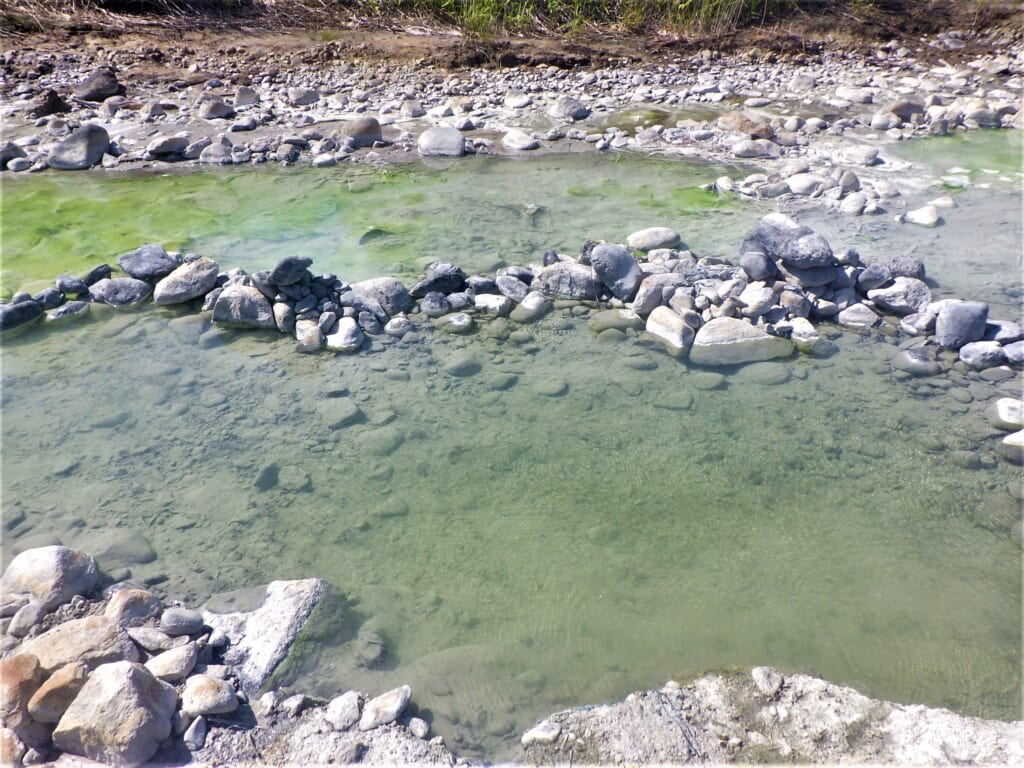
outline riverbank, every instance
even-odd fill
[[[326,701],[303,695],[261,691],[301,638],[308,618],[331,589],[317,579],[283,582],[212,598],[202,611],[161,599],[131,583],[111,583],[88,554],[57,546],[24,551],[3,572],[4,657],[0,662],[4,725],[0,732],[0,757],[5,765],[78,764],[79,757],[121,767],[155,763],[258,766],[337,763],[443,765],[464,765],[416,712],[414,692],[406,685],[373,697],[351,690]],[[522,734],[519,764],[604,764],[623,761],[666,764],[798,761],[819,764],[851,759],[868,763],[1014,765],[1024,759],[1020,724],[961,717],[946,710],[894,705],[806,675],[784,675],[767,666],[704,676],[686,684],[670,681],[659,690],[633,693],[622,702],[555,713]]]

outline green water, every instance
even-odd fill
[[[725,383],[711,390],[705,374],[637,341],[597,343],[582,318],[559,310],[534,327],[526,345],[502,339],[509,329],[499,320],[464,339],[424,331],[410,341],[375,340],[376,351],[348,357],[298,355],[276,334],[234,334],[210,350],[196,344],[203,325],[178,312],[154,309],[19,338],[2,349],[2,487],[6,523],[26,515],[5,532],[2,553],[54,539],[95,552],[106,569],[130,568],[132,579],[197,605],[213,593],[282,578],[322,576],[345,593],[278,682],[323,697],[354,687],[375,694],[403,682],[446,742],[468,755],[509,756],[533,719],[560,708],[598,702],[721,666],[765,664],[813,672],[876,696],[1007,719],[1021,716],[1021,550],[1011,531],[1020,514],[1021,471],[998,458],[984,412],[993,397],[1021,394],[1020,378],[994,385],[971,375],[907,383],[888,374],[893,338],[833,331],[838,354],[728,371]],[[90,198],[129,200],[151,185],[166,185],[127,222],[159,221],[171,188],[222,202],[209,231],[197,225],[180,244],[232,264],[267,267],[282,244],[349,278],[435,258],[525,263],[546,246],[574,250],[585,236],[621,239],[635,227],[675,225],[697,253],[731,255],[745,230],[765,209],[692,204],[692,185],[721,170],[628,160],[554,158],[535,162],[475,162],[443,170],[409,169],[383,177],[299,174],[186,175],[139,180],[82,176]],[[984,287],[1011,318],[1021,295],[1012,267],[1020,249],[1018,192],[964,192],[946,227],[924,232],[897,226],[888,217],[858,221],[806,214],[837,245],[892,251],[924,248],[937,292]],[[274,235],[268,220],[289,201],[309,214],[323,250],[304,250],[302,226]],[[388,653],[374,669],[361,662],[359,632],[383,640]],[[332,414],[346,399],[363,409],[363,421],[334,430]],[[977,250],[999,220],[1006,220],[1009,246]],[[447,365],[468,354],[481,366],[472,377],[453,376]],[[271,462],[279,465],[279,486],[261,492],[254,481]],[[371,224],[392,233],[352,245]],[[4,230],[5,271],[11,240],[22,234]],[[211,244],[236,236],[238,250]]]

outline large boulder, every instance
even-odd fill
[[[411,687],[404,685],[375,697],[364,705],[358,727],[360,731],[367,731],[395,721],[404,711],[411,696]]]
[[[341,130],[341,134],[351,139],[352,145],[357,148],[370,147],[376,142],[382,141],[381,127],[377,119],[371,116],[360,116],[346,123]]]
[[[890,286],[868,291],[867,296],[877,306],[883,310],[901,316],[923,312],[931,301],[931,293],[927,285],[920,279],[908,277],[896,277]]]
[[[156,280],[167,276],[179,266],[178,261],[169,255],[161,245],[153,243],[149,243],[118,257],[117,264],[128,276],[141,280]]]
[[[278,262],[268,275],[267,280],[270,284],[280,286],[292,285],[301,281],[306,274],[309,267],[312,263],[312,259],[308,257],[292,256],[283,259]]]
[[[654,308],[663,304],[666,288],[674,288],[685,285],[687,280],[684,275],[673,272],[671,273],[656,273],[643,278],[632,301],[633,309],[637,314],[647,316]]]
[[[157,283],[154,290],[154,302],[158,305],[168,305],[182,303],[201,297],[214,288],[219,270],[217,263],[210,258],[201,257],[192,261],[182,264]]]
[[[102,126],[92,123],[87,123],[63,140],[53,149],[48,158],[48,164],[53,168],[59,170],[81,170],[89,168],[99,163],[110,147],[110,139],[108,133]]]
[[[37,689],[28,702],[28,711],[34,721],[41,723],[58,723],[89,677],[89,668],[84,662],[72,662],[56,671]]]
[[[936,341],[945,348],[958,349],[968,343],[981,340],[985,336],[989,307],[985,303],[973,301],[951,301],[943,304],[936,317],[935,332]]]
[[[117,623],[103,616],[91,616],[64,622],[36,637],[24,642],[19,651],[38,657],[40,665],[46,673],[51,673],[71,662],[80,661],[92,668],[115,661],[139,661],[138,649],[129,636]]]
[[[692,327],[685,323],[682,317],[667,306],[659,306],[654,309],[647,318],[645,328],[646,332],[654,336],[665,349],[674,356],[681,357],[691,345],[694,339],[694,331]]]
[[[133,766],[142,764],[153,757],[162,741],[171,734],[172,720],[178,700],[174,687],[160,681],[141,665],[125,661],[102,665],[95,669],[59,722],[53,736],[54,745],[64,752],[117,766]]]
[[[76,97],[85,101],[100,102],[110,97],[123,94],[125,89],[118,81],[114,72],[110,67],[102,66],[91,72],[84,81],[74,88],[73,92]]]
[[[624,246],[604,243],[594,247],[591,252],[591,262],[599,280],[604,284],[615,297],[627,301],[632,300],[644,276],[636,260]]]
[[[345,353],[354,353],[361,349],[365,341],[365,336],[354,317],[343,317],[338,320],[336,329],[331,333],[325,336],[323,340],[324,345],[328,350]]]
[[[98,281],[90,287],[90,294],[94,300],[107,304],[119,310],[131,310],[141,305],[149,296],[153,287],[145,281],[133,278],[106,278]]]
[[[789,340],[771,335],[747,322],[735,318],[719,317],[709,321],[697,331],[690,352],[690,360],[696,364],[710,366],[722,366],[769,360],[792,355],[794,347]]]
[[[567,95],[563,95],[558,97],[550,107],[548,113],[550,116],[560,120],[569,121],[575,121],[584,119],[590,115],[590,109],[578,99]]]
[[[393,277],[379,277],[352,284],[351,291],[358,295],[376,301],[387,314],[392,316],[408,310],[413,305],[413,300],[410,294],[401,281]]]
[[[214,304],[212,321],[218,325],[237,328],[265,328],[276,329],[276,323],[270,302],[255,286],[241,284],[233,284],[224,287]]]
[[[417,140],[417,148],[420,155],[427,157],[462,157],[466,151],[465,145],[466,141],[462,133],[456,128],[448,126],[433,126],[424,131]]]
[[[15,303],[0,305],[0,334],[5,338],[13,337],[40,321],[43,317],[45,311],[40,303],[32,300],[28,300]]]
[[[548,295],[558,298],[585,300],[595,300],[598,295],[598,282],[593,269],[578,263],[566,261],[553,264],[544,268],[537,273],[531,287]]]
[[[39,603],[48,611],[69,601],[76,595],[88,594],[96,584],[99,573],[95,560],[89,554],[62,546],[47,546],[26,550],[12,559],[0,580],[0,604],[5,604],[21,595],[26,596],[28,600]]]

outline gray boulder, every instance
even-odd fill
[[[87,76],[85,80],[72,90],[76,97],[85,101],[99,102],[113,96],[123,94],[125,89],[118,81],[114,71],[109,67],[104,66],[96,69]]]
[[[53,735],[54,745],[64,752],[119,766],[133,766],[143,764],[155,754],[160,744],[171,732],[171,720],[179,699],[173,687],[159,680],[138,663],[119,662],[99,666],[90,676],[59,722]]]
[[[678,273],[656,273],[643,278],[632,301],[633,310],[639,315],[645,316],[664,303],[664,292],[666,288],[674,288],[686,284],[686,277]]]
[[[852,328],[871,328],[878,324],[880,317],[874,310],[864,304],[858,302],[853,304],[839,312],[836,317],[836,322],[842,326]]]
[[[69,301],[59,307],[47,312],[44,318],[44,323],[49,324],[64,324],[79,319],[83,319],[89,315],[90,311],[90,305],[87,301],[76,300],[74,301]]]
[[[901,316],[923,312],[931,301],[931,292],[925,283],[919,279],[908,277],[896,277],[891,286],[868,291],[867,295],[870,300],[883,310]]]
[[[448,126],[434,126],[429,128],[420,135],[417,141],[417,148],[420,155],[427,157],[461,157],[466,153],[465,139],[458,129]]]
[[[0,305],[0,334],[4,338],[11,338],[40,321],[45,313],[41,304],[30,299],[23,301]]]
[[[293,106],[306,106],[314,104],[320,100],[320,96],[317,90],[309,88],[304,88],[294,87],[287,90],[287,102]]]
[[[7,168],[7,165],[10,160],[18,158],[25,158],[26,154],[23,148],[11,141],[5,141],[0,147],[0,170]]]
[[[265,296],[254,286],[234,284],[224,287],[214,304],[212,320],[215,324],[227,327],[246,328],[276,328],[276,323],[271,304]]]
[[[583,300],[595,300],[598,295],[598,282],[593,269],[576,262],[557,262],[539,271],[536,275],[531,287],[552,297]]]
[[[578,99],[567,95],[563,95],[558,97],[548,110],[550,116],[560,120],[569,121],[575,121],[584,119],[590,115],[590,109]]]
[[[777,144],[767,139],[743,139],[733,144],[731,148],[734,157],[747,159],[770,158],[777,158],[781,156],[781,147]]]
[[[137,661],[139,657],[138,649],[124,630],[115,622],[103,616],[89,616],[85,618],[66,621],[23,643],[19,652],[36,656],[43,670],[49,674],[71,662],[81,661],[91,668],[107,663],[119,661]]]
[[[95,559],[83,552],[62,546],[48,546],[27,550],[14,557],[0,579],[0,593],[3,604],[16,595],[27,595],[31,601],[40,603],[47,611],[68,602],[76,595],[87,595],[96,584],[99,574]]]
[[[983,369],[1005,364],[1007,360],[1005,352],[1000,344],[994,341],[978,341],[963,345],[959,350],[959,359],[971,368],[978,369]]]
[[[119,310],[128,310],[136,308],[146,300],[152,291],[151,285],[145,281],[128,277],[130,278],[112,278],[102,279],[90,286],[90,294],[94,300],[110,305]]]
[[[775,272],[775,268],[770,258],[763,251],[757,250],[749,250],[742,253],[739,260],[739,265],[748,275],[753,280],[764,280],[772,276]]]
[[[312,259],[308,257],[292,256],[280,260],[271,271],[267,278],[267,282],[273,285],[282,286],[292,285],[301,281],[312,263]]]
[[[80,170],[87,169],[99,163],[110,146],[110,139],[106,130],[100,125],[93,123],[86,123],[56,146],[50,154],[47,161],[52,168],[59,170]]]
[[[705,323],[697,332],[690,350],[690,359],[694,364],[711,366],[732,365],[763,361],[790,356],[795,349],[789,340],[771,335],[743,320],[726,317],[717,317]]]
[[[876,263],[870,264],[857,276],[857,287],[863,292],[880,288],[892,279],[892,274],[888,266]]]
[[[382,134],[380,125],[377,119],[371,116],[361,116],[346,123],[341,130],[341,135],[348,137],[355,148],[369,147],[373,146],[375,142],[382,141]]]
[[[500,293],[516,302],[520,302],[529,294],[530,290],[529,285],[518,278],[508,274],[504,274],[496,277],[495,281],[497,288]]]
[[[198,117],[209,120],[216,119],[228,119],[234,117],[236,113],[234,109],[219,98],[214,97],[203,100],[199,106],[198,111]]]
[[[590,252],[591,263],[598,278],[611,292],[617,298],[628,301],[633,299],[644,276],[636,260],[624,246],[615,244],[599,244]]]
[[[381,277],[355,283],[351,287],[351,291],[357,295],[370,299],[378,303],[385,313],[389,315],[396,315],[409,309],[412,305],[413,301],[412,297],[401,281],[393,277]]]
[[[169,255],[160,244],[150,243],[122,255],[117,260],[118,266],[131,277],[141,280],[155,280],[165,277],[175,270],[179,265],[177,260]]]
[[[408,293],[414,298],[423,298],[428,292],[438,292],[446,295],[463,290],[466,285],[466,275],[462,269],[451,263],[438,261],[431,263],[427,268],[426,276],[412,287]]]
[[[936,341],[943,347],[950,349],[958,349],[968,343],[981,340],[985,334],[989,308],[985,303],[973,301],[945,302],[937,315],[935,323],[935,331]]]
[[[798,235],[787,242],[783,250],[779,255],[786,264],[801,269],[810,269],[829,266],[835,263],[832,250],[827,240],[822,235],[802,226]]]
[[[201,257],[193,261],[182,264],[157,283],[154,290],[154,302],[158,305],[168,305],[186,302],[201,297],[213,289],[217,279],[219,268],[216,262],[206,257]]]

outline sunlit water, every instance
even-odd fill
[[[321,576],[342,591],[278,683],[326,697],[351,687],[375,693],[405,682],[435,731],[464,754],[510,755],[524,726],[554,709],[601,701],[713,668],[759,664],[811,671],[876,696],[1004,719],[1021,716],[1021,551],[1010,532],[1020,516],[1020,470],[997,457],[984,410],[993,397],[1020,394],[1020,378],[996,384],[960,374],[914,383],[895,378],[887,366],[899,339],[830,330],[839,351],[827,359],[802,358],[728,371],[724,384],[636,340],[596,342],[584,317],[557,310],[516,344],[501,320],[464,339],[431,332],[352,357],[303,356],[276,334],[231,334],[218,347],[200,348],[189,312],[152,309],[15,340],[2,351],[4,552],[54,539],[97,553],[102,565],[197,606],[214,593],[282,578]],[[474,160],[442,170],[407,169],[387,175],[250,173],[159,177],[59,176],[5,191],[4,271],[32,277],[88,266],[148,239],[201,252],[231,266],[269,267],[280,254],[304,253],[349,279],[390,271],[412,274],[423,261],[449,257],[473,268],[528,261],[550,246],[573,252],[585,237],[619,239],[640,226],[674,225],[698,254],[732,255],[746,229],[768,209],[708,199],[693,186],[723,171],[662,163],[576,157],[525,163]],[[988,298],[998,316],[1019,316],[1020,195],[1013,185],[959,194],[945,226],[933,231],[903,228],[889,218],[843,219],[811,211],[800,218],[865,254],[914,251],[927,262],[937,294]],[[66,195],[52,247],[55,269],[39,271],[51,246],[25,247],[28,228],[11,211],[37,212],[29,196]],[[350,426],[333,428],[344,402],[358,403],[366,417]],[[450,374],[451,361],[469,355],[480,367],[473,376]],[[278,465],[279,485],[260,491],[255,480],[270,463]],[[377,638],[388,650],[371,669],[364,661]],[[96,214],[97,200],[121,212],[120,224]]]

